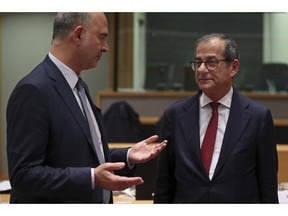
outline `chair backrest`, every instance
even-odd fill
[[[120,101],[112,104],[108,109],[103,115],[104,124],[107,136],[107,140],[109,143],[114,142],[123,142],[127,143],[132,142],[139,142],[141,139],[141,125],[138,113],[137,114],[130,104],[124,101]]]

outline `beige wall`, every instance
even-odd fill
[[[1,38],[0,48],[0,122],[0,173],[7,175],[8,173],[7,167],[6,146],[6,122],[5,118],[7,102],[12,91],[17,82],[24,76],[30,72],[37,64],[44,59],[49,49],[52,36],[53,18],[54,20],[55,13],[0,13],[0,40]],[[108,58],[108,54],[105,54],[102,58],[97,68],[90,71],[84,72],[82,74],[83,79],[88,83],[91,95],[96,95],[97,91],[108,88],[108,75],[109,71]],[[96,100],[95,97],[92,99]]]

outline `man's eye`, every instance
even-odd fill
[[[210,60],[206,62],[209,64],[214,64],[218,62],[214,60]]]
[[[206,64],[209,65],[213,66],[217,64],[217,61],[213,60],[209,60],[211,61],[207,61]]]

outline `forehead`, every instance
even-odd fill
[[[206,57],[204,58],[215,57],[222,57],[224,52],[224,49],[225,41],[217,38],[211,38],[211,39],[204,41],[203,41],[197,46],[195,54],[196,54],[196,58],[201,58]]]
[[[103,34],[108,34],[108,23],[106,17],[104,13],[93,13],[92,16],[93,24],[94,28],[98,33]]]

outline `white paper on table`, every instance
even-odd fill
[[[288,204],[288,191],[287,190],[285,191],[278,191],[278,196],[280,205],[281,204]]]
[[[0,181],[0,191],[6,191],[11,190],[11,188],[10,181],[8,180],[3,180],[5,181]]]

